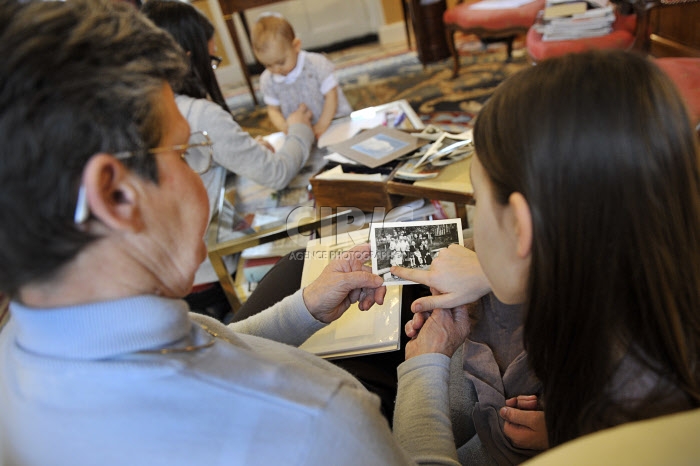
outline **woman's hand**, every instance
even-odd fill
[[[297,123],[301,123],[311,127],[312,112],[308,108],[305,104],[300,104],[298,108],[287,117],[286,121],[287,127]]]
[[[357,302],[360,310],[367,310],[376,303],[382,305],[387,288],[383,286],[383,278],[371,273],[371,267],[364,265],[370,257],[370,244],[362,244],[342,253],[340,258],[332,261],[322,272],[320,276],[303,290],[303,298],[309,312],[318,320],[325,323],[329,323],[340,317],[353,303]]]
[[[401,278],[429,286],[433,295],[417,299],[410,307],[414,313],[427,311],[438,308],[451,308],[476,301],[490,291],[491,287],[482,269],[475,252],[460,245],[454,244],[439,252],[438,256],[432,261],[429,270],[412,269],[396,266],[391,267],[391,273]]]
[[[538,403],[537,396],[533,395],[522,395],[506,400],[506,406],[499,411],[499,415],[506,421],[504,427],[504,433],[514,446],[521,448],[540,451],[549,448],[544,411],[538,409]]]

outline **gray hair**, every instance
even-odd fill
[[[0,159],[0,290],[13,294],[26,283],[49,279],[83,247],[95,238],[76,228],[72,220],[83,167],[92,155],[99,152],[144,150],[156,146],[161,136],[160,108],[157,99],[166,81],[176,89],[187,71],[184,53],[169,35],[155,26],[130,5],[106,0],[70,0],[63,2],[0,0]],[[155,181],[157,177],[153,158],[142,156],[128,162],[134,171]]]

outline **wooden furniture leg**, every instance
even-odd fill
[[[453,58],[453,72],[451,77],[452,79],[456,78],[459,74],[460,65],[460,58],[456,47],[455,40],[455,35],[456,31],[448,26],[445,31],[446,33],[446,39],[450,52]]]
[[[406,2],[409,0],[402,0],[402,8],[404,21],[405,29],[407,40],[408,48],[412,50],[412,43],[411,39],[409,23],[411,21],[410,12]]]
[[[224,16],[231,38],[235,48],[239,63],[241,67],[255,106],[257,106],[258,102],[247,65],[245,62],[243,53],[238,38],[236,27],[234,21],[233,14]]]

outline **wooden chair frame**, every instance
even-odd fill
[[[483,27],[463,28],[453,24],[445,24],[445,30],[447,43],[451,54],[453,58],[453,71],[452,78],[456,78],[459,74],[460,66],[461,66],[459,53],[456,47],[455,40],[455,35],[458,31],[464,34],[472,34],[478,36],[482,43],[501,42],[505,42],[507,47],[507,55],[506,62],[512,61],[513,41],[520,35],[525,35],[530,27],[514,27],[496,30],[487,29]],[[463,3],[463,0],[458,0],[455,6]]]

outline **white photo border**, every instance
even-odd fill
[[[392,265],[401,265],[410,268],[418,268],[427,269],[437,253],[451,244],[457,243],[463,246],[463,234],[461,218],[454,219],[436,220],[405,222],[391,222],[371,223],[370,228],[370,234],[372,269],[373,273],[382,277],[386,286],[401,285],[412,285],[418,283],[394,277],[389,270]],[[405,233],[410,230],[410,235],[418,235],[420,244],[414,246],[420,253],[406,256],[406,249],[400,253],[391,247],[391,238],[398,236],[400,242],[402,233]],[[398,249],[408,246],[409,253],[411,245],[402,246],[396,245]],[[402,264],[396,263],[400,257]],[[416,237],[410,239],[416,242]]]

